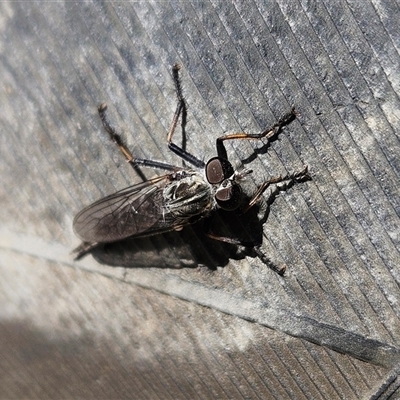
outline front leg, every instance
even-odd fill
[[[298,114],[293,107],[290,112],[281,117],[277,123],[276,123],[270,128],[262,132],[257,134],[239,133],[228,134],[221,137],[217,138],[216,145],[217,149],[218,157],[227,159],[227,153],[223,142],[228,140],[245,139],[254,139],[258,140],[263,138],[267,138],[269,140],[280,133],[282,128],[290,123],[295,119]]]
[[[270,179],[262,184],[254,194],[246,205],[241,209],[241,213],[245,213],[258,202],[264,192],[273,184],[281,183],[283,182],[284,184],[280,186],[276,186],[275,195],[281,191],[283,191],[289,188],[295,183],[306,181],[312,179],[308,171],[308,166],[304,166],[302,170],[292,174],[288,174],[284,176],[278,176]]]

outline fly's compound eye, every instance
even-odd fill
[[[238,208],[241,202],[241,197],[242,191],[240,186],[236,183],[229,180],[226,180],[216,192],[215,197],[217,203],[220,208],[228,211],[232,211]]]
[[[230,162],[224,158],[214,157],[209,160],[206,166],[205,170],[206,178],[210,184],[218,184],[222,182],[226,179],[232,176],[234,172],[233,168]]]

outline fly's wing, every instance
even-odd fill
[[[162,207],[163,203],[162,194],[162,189],[168,181],[168,174],[155,179],[129,187],[104,198],[87,207],[77,214],[73,223],[73,227],[75,232],[80,239],[85,242],[96,243],[103,243],[117,241],[135,235],[146,232],[162,218]]]

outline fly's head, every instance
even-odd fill
[[[242,190],[239,181],[245,177],[245,176],[253,171],[249,170],[246,170],[240,173],[234,170],[233,167],[229,161],[220,157],[214,157],[209,160],[206,165],[205,170],[206,177],[209,183],[215,187],[215,203],[222,209],[229,211],[235,210],[240,206],[242,197]]]

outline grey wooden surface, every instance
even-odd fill
[[[399,4],[394,1],[280,1],[209,1],[191,2],[0,2],[0,173],[0,277],[0,398],[125,398],[146,399],[191,398],[340,399],[397,398],[400,349],[399,232],[400,191],[399,187],[400,69]],[[170,66],[181,62],[183,88],[189,107],[186,149],[205,159],[215,155],[215,138],[225,133],[245,131],[256,133],[271,125],[294,104],[301,115],[269,147],[267,143],[237,142],[227,146],[232,162],[255,170],[248,184],[254,188],[269,177],[309,166],[313,181],[294,186],[276,199],[263,226],[243,221],[245,233],[261,230],[264,250],[275,264],[287,264],[287,274],[281,278],[259,260],[204,238],[199,228],[111,248],[75,263],[70,253],[79,243],[72,230],[72,218],[82,207],[104,196],[141,180],[125,163],[102,129],[95,107],[107,101],[111,122],[118,127],[135,155],[175,164],[181,161],[167,150],[165,138],[176,105]],[[155,171],[143,171],[149,178]]]

